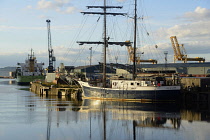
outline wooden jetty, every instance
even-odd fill
[[[48,86],[44,85],[41,84],[43,83],[31,83],[31,85],[30,90],[35,93],[40,95],[53,96],[67,96],[76,97],[81,96],[81,88],[75,87],[76,86],[62,87],[58,87],[55,85]]]

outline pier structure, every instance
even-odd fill
[[[81,88],[70,87],[68,88],[58,88],[53,85],[50,86],[50,87],[42,85],[41,83],[31,83],[31,85],[30,90],[35,93],[42,96],[65,96],[76,97],[81,96]]]

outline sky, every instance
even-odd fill
[[[56,67],[62,63],[69,66],[89,65],[89,63],[96,64],[101,60],[101,54],[102,48],[98,45],[79,45],[76,41],[102,41],[102,25],[103,17],[98,15],[84,15],[79,12],[84,11],[94,11],[95,9],[87,9],[86,6],[103,5],[103,0],[17,0],[0,0],[0,67],[17,66],[17,62],[24,62],[32,48],[39,62],[44,62],[46,68],[48,64],[47,27],[46,19],[51,19],[51,30],[52,46],[56,60]],[[139,43],[138,55],[143,59],[157,59],[159,63],[164,63],[164,52],[167,52],[167,59],[168,63],[173,62],[173,49],[170,40],[170,36],[177,36],[179,43],[184,45],[188,57],[203,57],[210,63],[210,0],[138,0],[137,8],[138,10],[138,34],[137,36]],[[122,12],[128,15],[124,17],[120,16],[108,17],[108,35],[111,41],[118,41],[133,40],[132,29],[128,29],[132,24],[133,0],[107,0],[107,5],[123,6],[123,9],[117,10],[115,8],[114,12]],[[128,56],[126,47],[110,46],[108,52],[108,62],[128,63]],[[91,56],[90,47],[92,47],[92,58]]]

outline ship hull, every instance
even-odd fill
[[[116,99],[117,100],[137,100],[144,101],[142,100],[149,101],[178,101],[178,100],[180,96],[180,87],[178,86],[170,86],[152,87],[141,87],[141,89],[133,90],[114,89],[110,88],[102,88],[89,86],[84,84],[80,83],[81,87],[82,87],[83,91],[85,97],[100,98],[112,99],[112,100]]]
[[[24,85],[31,84],[29,83],[35,80],[44,80],[45,78],[45,76],[41,75],[39,76],[17,76],[16,81],[19,85]]]

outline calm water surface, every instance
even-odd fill
[[[49,98],[45,97],[41,97],[29,91],[29,86],[18,86],[14,81],[6,79],[0,79],[0,140],[19,140],[23,139],[38,140],[117,140],[197,140],[210,140],[210,107],[209,103],[181,105],[175,104],[156,104],[127,102],[116,102],[96,100],[90,100],[84,99],[81,101],[65,97],[60,98],[54,97]]]

